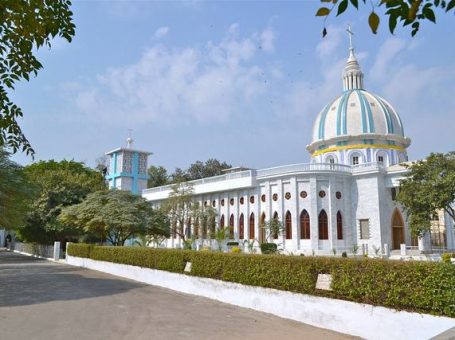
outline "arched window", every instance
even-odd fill
[[[342,240],[343,238],[343,230],[342,215],[340,211],[338,211],[337,214],[337,238],[338,240]]]
[[[277,212],[274,212],[273,218],[275,221],[279,221],[278,214]],[[278,239],[278,235],[279,236],[277,232],[276,231],[273,235],[274,240],[275,239]]]
[[[234,214],[232,214],[230,215],[229,224],[229,235],[230,239],[233,239],[234,237]]]
[[[265,226],[265,222],[266,216],[264,211],[261,215],[259,227],[259,243],[262,243],[266,241],[266,232],[264,226]]]
[[[239,221],[239,239],[244,239],[244,217],[243,212],[240,216]]]
[[[303,239],[310,239],[310,217],[307,211],[305,210],[303,210],[300,215],[300,238]]]
[[[255,237],[255,218],[254,213],[252,213],[250,214],[249,223],[249,239],[254,239]]]
[[[225,226],[225,219],[224,214],[223,214],[220,219],[220,229],[223,229]]]
[[[324,211],[326,210],[321,210],[318,219],[319,239],[322,240],[328,240],[328,220],[327,213]]]
[[[287,210],[285,217],[285,227],[286,239],[292,239],[292,217],[290,212],[288,211]]]

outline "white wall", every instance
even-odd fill
[[[132,266],[67,256],[68,264],[92,269],[150,284],[175,290],[181,292],[205,297],[223,302],[272,314],[281,317],[328,329],[369,339],[427,339],[437,335],[455,326],[455,319],[408,312],[401,312],[386,308],[338,300],[293,293],[265,288],[249,286],[209,279]]]

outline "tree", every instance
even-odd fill
[[[77,231],[59,222],[58,217],[63,207],[79,203],[90,193],[98,190],[105,189],[106,187],[103,177],[100,173],[78,162],[65,160],[58,162],[51,160],[38,162],[24,168],[24,172],[28,181],[33,186],[35,193],[26,218],[25,224],[19,229],[19,233],[22,238],[27,241],[42,243],[50,243],[56,240],[63,241],[68,238],[78,237]]]
[[[369,1],[367,6],[371,6],[371,11],[368,19],[368,23],[371,30],[376,35],[380,24],[380,18],[376,11],[385,10],[384,16],[388,18],[388,23],[389,31],[393,34],[398,23],[405,27],[410,27],[412,37],[419,31],[421,21],[428,21],[436,23],[436,18],[435,11],[442,13],[455,12],[455,0],[382,0],[377,2]],[[319,0],[324,5],[316,11],[316,16],[324,17],[323,37],[327,34],[327,30],[325,24],[329,15],[336,11],[336,17],[345,12],[348,7],[355,7],[358,11],[359,5],[367,5],[366,0]]]
[[[220,162],[218,159],[210,158],[204,163],[200,161],[196,161],[196,162],[190,165],[186,172],[190,180],[200,179],[203,178],[221,175],[223,174],[223,170],[231,168],[231,166],[225,162]]]
[[[149,188],[151,188],[161,186],[168,184],[169,177],[167,173],[167,170],[162,166],[153,166],[153,165],[148,168],[148,172],[149,178],[147,184]]]
[[[273,218],[272,220],[266,221],[262,227],[263,228],[267,231],[267,237],[270,242],[272,241],[272,238],[278,238],[279,235],[283,233],[285,229],[282,222],[277,219],[278,218]]]
[[[73,14],[70,10],[71,1],[65,0],[58,0],[50,1],[38,0],[34,1],[26,0],[2,0],[0,4],[0,146],[11,148],[14,153],[21,149],[30,155],[34,155],[34,151],[21,129],[16,119],[23,116],[23,111],[8,98],[8,91],[14,90],[15,83],[23,79],[28,80],[32,74],[36,76],[42,65],[32,53],[43,46],[51,47],[51,39],[58,36],[70,42],[75,33],[75,26],[72,21]]]
[[[193,188],[189,183],[177,183],[172,186],[172,191],[169,195],[169,197],[164,203],[162,208],[169,218],[171,233],[173,237],[177,236],[185,242],[186,238],[190,235],[189,231],[184,228],[192,214],[193,208],[194,210],[193,204],[197,204],[192,202]]]
[[[28,210],[28,206],[32,195],[32,190],[25,177],[25,175],[22,167],[9,159],[10,154],[0,147],[0,228],[14,229],[21,225]]]
[[[105,239],[115,246],[123,246],[126,240],[135,235],[139,236],[164,235],[169,235],[169,226],[168,221],[164,214],[157,210],[154,210],[144,198],[133,194],[128,191],[112,190],[102,190],[89,194],[81,203],[64,208],[59,219],[62,223],[70,226],[74,226],[85,233],[90,233],[98,235],[101,239]]]
[[[399,192],[396,199],[402,204],[408,216],[409,227],[413,235],[420,236],[431,229],[431,221],[435,219],[438,211],[443,210],[455,221],[455,213],[453,204],[455,200],[455,152],[450,152],[446,154],[438,153],[433,153],[425,160],[416,162],[411,165],[405,179],[400,182]]]

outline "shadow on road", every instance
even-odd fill
[[[29,305],[54,301],[73,300],[124,293],[128,291],[145,285],[131,281],[119,279],[106,279],[103,274],[76,267],[72,267],[18,254],[0,249],[0,307]]]

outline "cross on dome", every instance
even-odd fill
[[[349,57],[346,65],[343,72],[343,88],[345,91],[350,90],[359,89],[363,89],[363,74],[354,52],[354,48],[352,42],[352,37],[354,34],[350,25],[348,25],[346,30],[349,36]]]

